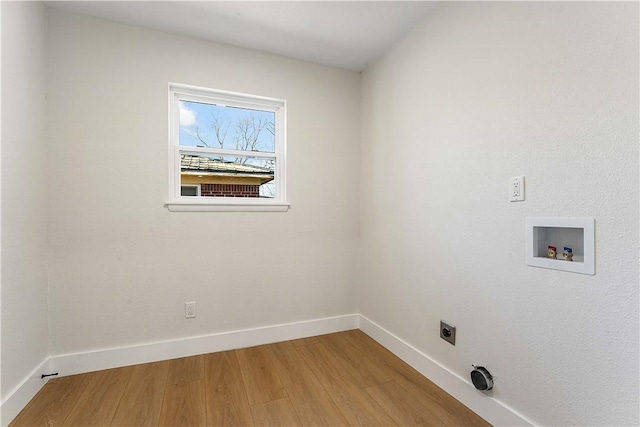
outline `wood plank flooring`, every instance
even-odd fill
[[[489,424],[361,331],[353,330],[344,332],[255,347],[94,372],[50,380],[9,426],[253,426],[485,426]]]

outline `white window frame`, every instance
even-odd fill
[[[170,211],[287,211],[289,206],[286,193],[286,101],[277,99],[219,90],[174,83],[169,83],[169,186],[167,206]],[[182,101],[187,101],[275,112],[275,152],[271,153],[201,147],[179,146],[180,118],[179,103]],[[181,196],[180,151],[206,155],[216,154],[268,158],[275,159],[275,170],[276,198],[197,197]]]

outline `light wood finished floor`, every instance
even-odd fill
[[[50,380],[10,425],[13,426],[301,426],[411,426],[418,425],[441,426],[485,426],[489,424],[358,329],[344,332],[256,347],[94,372]]]

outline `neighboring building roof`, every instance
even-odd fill
[[[201,175],[234,176],[249,176],[261,179],[262,183],[268,182],[274,179],[274,171],[268,168],[216,159],[191,155],[181,154],[181,172],[185,174]]]

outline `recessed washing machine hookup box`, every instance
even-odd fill
[[[538,267],[591,275],[595,275],[595,245],[594,218],[589,217],[581,218],[527,217],[526,222],[526,261],[527,265]]]

